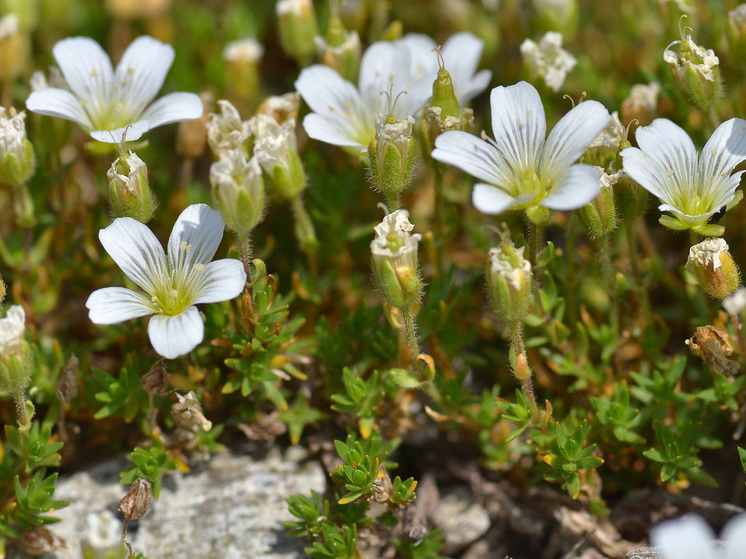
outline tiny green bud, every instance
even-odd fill
[[[246,237],[262,219],[265,205],[265,190],[261,169],[255,157],[249,159],[244,151],[240,149],[235,149],[225,153],[219,160],[211,165],[210,172],[210,180],[212,187],[212,195],[214,206],[221,214],[228,228],[236,232],[240,238]]]
[[[723,299],[733,294],[740,285],[740,274],[738,268],[729,252],[729,248],[725,240],[721,238],[710,238],[691,247],[686,268],[695,274],[703,291],[714,298]]]
[[[315,11],[311,0],[279,0],[276,5],[276,10],[281,42],[285,52],[303,66],[307,66],[310,62],[315,49],[314,38],[318,32]]]
[[[127,156],[121,155],[113,163],[107,173],[109,181],[109,199],[114,217],[131,217],[143,223],[147,223],[151,219],[155,209],[153,198],[148,182],[147,165],[131,150]]]
[[[398,205],[399,196],[409,187],[413,174],[416,150],[413,132],[414,118],[408,115],[401,121],[392,116],[379,113],[375,115],[376,136],[371,142],[368,149],[369,159],[370,179],[374,187],[383,193],[388,203]]]
[[[614,184],[614,200],[617,213],[617,218],[621,221],[628,221],[644,214],[647,208],[648,196],[648,191],[621,171],[621,175]],[[621,147],[623,149],[629,145]]]
[[[486,275],[488,292],[493,308],[500,318],[507,322],[514,322],[522,320],[527,314],[530,301],[532,276],[531,263],[523,257],[524,247],[516,248],[509,236],[506,234],[499,246],[491,249],[488,254],[486,266]]]
[[[421,235],[409,233],[415,228],[409,221],[407,210],[397,210],[385,217],[383,221],[375,227],[376,237],[371,243],[372,267],[375,279],[384,301],[393,307],[400,308],[407,307],[417,302],[421,296],[422,287],[418,269],[417,250]]]
[[[281,197],[291,200],[297,197],[307,185],[305,172],[297,150],[297,140],[295,130],[295,119],[290,118],[279,124],[270,115],[258,114],[250,119],[249,126],[255,136],[254,149],[255,158],[261,166],[268,181],[275,190]]]
[[[621,171],[610,176],[599,167],[596,168],[600,175],[600,187],[599,194],[588,204],[578,210],[578,216],[592,238],[601,238],[615,229],[616,225],[616,214],[613,185],[622,173]]]
[[[682,30],[681,40],[672,42],[665,50],[663,57],[665,62],[669,63],[673,77],[692,105],[701,109],[708,109],[723,96],[723,86],[719,66],[719,59],[710,48],[706,50],[695,43],[689,34],[684,34],[686,28]]]
[[[436,79],[433,83],[433,93],[430,105],[441,109],[441,117],[456,116],[459,112],[459,105],[454,91],[453,84],[450,74],[446,69],[444,65],[444,61],[439,51],[436,52],[439,58],[439,68]]]
[[[316,36],[315,41],[316,49],[319,60],[324,64],[336,70],[342,77],[351,82],[356,82],[361,58],[361,46],[359,36],[356,31],[347,31],[344,26],[340,17],[336,14],[332,14],[324,37]]]

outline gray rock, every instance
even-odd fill
[[[294,447],[283,454],[274,448],[261,461],[225,452],[214,456],[204,469],[188,474],[176,474],[165,477],[158,501],[152,501],[150,509],[142,520],[131,523],[127,534],[134,551],[143,553],[150,559],[244,559],[248,558],[297,559],[304,557],[303,548],[308,545],[305,540],[286,536],[282,521],[293,520],[287,509],[285,498],[297,493],[310,496],[311,489],[323,494],[327,477],[318,463],[313,461],[304,462],[305,451]],[[55,498],[70,501],[70,506],[54,513],[62,522],[49,526],[50,530],[65,541],[65,547],[54,555],[46,554],[47,559],[80,559],[82,555],[80,542],[88,533],[87,515],[105,510],[112,511],[121,519],[116,507],[129,488],[119,483],[119,473],[129,466],[123,458],[108,461],[88,471],[77,473],[58,482]],[[8,559],[24,557],[18,552],[10,551]]]

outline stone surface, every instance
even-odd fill
[[[127,534],[134,551],[143,553],[150,559],[243,559],[247,558],[294,559],[306,557],[303,548],[308,545],[305,540],[286,536],[282,521],[294,519],[287,510],[285,498],[296,493],[310,495],[311,490],[323,493],[327,477],[316,461],[303,461],[304,452],[296,448],[283,453],[274,448],[262,459],[223,453],[215,456],[201,470],[186,474],[176,474],[165,477],[159,500],[151,503],[150,509],[142,520],[131,523]],[[128,488],[119,483],[119,473],[129,465],[125,459],[117,459],[106,462],[88,471],[77,473],[58,482],[55,498],[70,501],[70,506],[55,513],[62,521],[49,528],[67,543],[55,555],[47,554],[44,559],[81,559],[80,541],[88,534],[87,515],[109,509],[122,519],[116,508]],[[9,550],[8,559],[19,559],[25,555]]]

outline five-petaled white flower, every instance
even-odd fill
[[[218,212],[203,204],[195,204],[186,208],[178,218],[169,239],[167,256],[152,231],[139,221],[127,217],[115,219],[111,225],[100,231],[99,238],[105,249],[126,275],[148,294],[121,287],[103,288],[93,292],[86,303],[91,321],[97,324],[113,324],[138,317],[152,315],[148,327],[148,333],[155,351],[164,357],[172,359],[189,352],[204,339],[204,326],[201,316],[195,305],[228,300],[238,296],[245,287],[246,277],[242,263],[233,259],[211,261],[223,237],[224,223]]]
[[[361,62],[358,87],[341,77],[335,70],[323,65],[315,65],[303,70],[295,84],[296,88],[313,112],[304,118],[303,126],[311,138],[345,148],[351,153],[358,155],[365,152],[376,133],[375,114],[393,114],[398,120],[417,113],[432,94],[432,86],[437,74],[438,64],[436,55],[431,51],[435,44],[430,38],[422,35],[409,35],[396,42],[376,42],[366,50]],[[469,33],[460,33],[449,40],[441,51],[454,84],[454,89],[460,104],[465,104],[487,86],[491,73],[485,70],[474,75],[484,43]],[[393,107],[383,92],[391,92],[394,96],[404,91],[408,92],[398,97]]]
[[[667,119],[656,119],[650,126],[637,128],[636,138],[639,148],[628,148],[622,151],[624,171],[633,179],[662,201],[659,210],[673,213],[661,217],[660,222],[665,226],[675,230],[693,229],[702,235],[718,235],[722,233],[722,226],[707,223],[721,208],[734,206],[743,196],[741,192],[736,192],[743,170],[731,175],[735,166],[746,158],[746,121],[734,118],[720,124],[699,155],[691,139],[683,129]]]
[[[136,140],[151,128],[179,121],[192,120],[202,116],[203,106],[197,94],[183,92],[171,93],[150,104],[162,86],[174,58],[174,48],[148,36],[141,36],[131,43],[114,71],[109,57],[97,42],[87,37],[72,37],[57,42],[53,49],[54,56],[71,91],[58,88],[47,88],[32,92],[25,104],[30,111],[71,120],[79,124],[96,140],[108,143],[121,143],[126,128],[126,140]]]
[[[472,199],[476,208],[486,214],[499,214],[508,209],[524,209],[539,205],[554,210],[574,210],[590,202],[599,192],[599,175],[591,165],[573,164],[584,152],[589,144],[605,127],[611,118],[606,108],[596,101],[585,101],[575,107],[561,119],[547,137],[545,113],[539,94],[533,86],[524,81],[511,86],[494,88],[491,93],[492,126],[495,139],[487,138],[483,139],[463,131],[447,131],[436,139],[432,157],[437,160],[458,167],[481,181],[474,185]]]
[[[724,541],[724,548],[716,543],[713,531],[701,517],[694,515],[687,515],[680,518],[662,523],[651,530],[651,544],[657,548],[663,559],[739,559],[743,557],[746,549],[746,514],[742,514],[731,519],[724,528],[720,538]]]

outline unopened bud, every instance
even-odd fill
[[[618,177],[613,185],[614,191],[614,200],[616,209],[617,217],[620,221],[630,221],[644,214],[647,208],[648,196],[648,191],[627,175],[622,170],[616,174]],[[629,142],[623,142],[620,149],[624,149],[629,146]]]
[[[286,199],[295,199],[307,185],[306,177],[300,157],[297,150],[297,139],[295,131],[295,119],[288,119],[280,125],[272,117],[262,114],[254,116],[248,123],[255,137],[254,148],[255,156],[270,184],[279,195]]]
[[[234,231],[243,239],[262,219],[265,205],[265,190],[261,169],[255,157],[248,159],[246,153],[239,149],[226,152],[217,162],[213,163],[210,169],[210,179],[214,205],[220,212],[228,228]]]
[[[128,521],[142,519],[147,512],[152,496],[152,488],[150,482],[142,478],[137,478],[131,485],[127,493],[118,505],[118,509]]]
[[[347,31],[340,17],[336,14],[332,14],[324,37],[316,35],[315,40],[316,49],[319,60],[324,64],[336,70],[342,77],[351,82],[356,83],[361,55],[361,46],[359,36],[356,31]]]
[[[561,33],[549,31],[541,38],[538,44],[526,38],[519,48],[528,74],[533,80],[540,76],[549,88],[556,92],[562,87],[567,73],[575,67],[577,60],[567,51],[561,48],[563,38]]]
[[[368,151],[369,157],[370,179],[375,188],[383,193],[389,203],[397,205],[400,196],[409,186],[412,178],[416,151],[413,133],[414,117],[408,116],[399,121],[394,117],[377,113],[375,117],[376,137],[371,141]]]
[[[9,13],[0,19],[0,80],[4,83],[8,83],[15,79],[22,73],[24,65],[24,59],[23,42],[19,30],[19,19],[17,14],[13,13]]]
[[[729,247],[723,238],[710,238],[690,248],[689,257],[686,265],[687,269],[695,274],[703,291],[714,298],[722,299],[734,293],[740,284],[740,276],[738,268],[729,252]]]
[[[227,83],[229,91],[238,98],[250,104],[256,99],[260,84],[259,71],[259,62],[264,53],[264,47],[253,38],[249,38],[229,43],[223,51],[223,58],[228,62],[227,77]]]
[[[109,181],[109,199],[114,217],[130,217],[146,224],[152,217],[155,209],[151,190],[148,183],[147,166],[134,152],[130,151],[128,155],[118,157],[107,172],[107,177]]]
[[[168,379],[168,372],[163,358],[155,362],[150,370],[141,378],[140,383],[144,390],[151,396],[163,395],[167,393],[169,384]]]
[[[264,114],[270,116],[280,125],[291,119],[297,120],[299,112],[300,100],[300,94],[296,92],[292,92],[279,96],[271,96],[264,99],[257,110],[257,114]]]
[[[658,97],[661,88],[658,83],[654,82],[650,84],[639,84],[633,85],[628,96],[621,104],[621,121],[625,127],[634,121],[638,121],[636,125],[648,126],[658,116]]]
[[[25,330],[25,311],[21,305],[13,305],[8,310],[5,318],[0,319],[0,389],[14,394],[23,391],[28,385],[31,375],[31,368],[32,350],[29,344],[24,340]]]
[[[517,355],[514,367],[514,373],[516,377],[521,380],[530,378],[532,373],[525,355],[523,352]]]
[[[697,45],[690,36],[682,31],[681,40],[675,41],[665,49],[663,57],[665,62],[669,63],[673,77],[692,105],[700,109],[708,109],[723,96],[723,86],[719,66],[719,59],[711,49],[705,49]]]
[[[376,283],[383,297],[384,301],[393,307],[400,308],[408,307],[419,300],[422,288],[418,268],[417,250],[421,234],[410,234],[414,227],[409,221],[407,210],[397,210],[385,217],[381,223],[375,227],[376,237],[371,243],[372,267]]]
[[[207,124],[210,112],[214,109],[214,95],[208,91],[200,93],[200,99],[204,107],[204,111],[201,118],[180,122],[177,129],[176,147],[176,151],[179,156],[186,159],[191,159],[199,157],[204,153],[207,141]]]
[[[578,216],[592,238],[600,238],[606,235],[615,229],[616,225],[616,215],[613,186],[620,175],[622,171],[610,176],[601,167],[595,167],[600,176],[600,187],[599,194],[588,204],[578,210]]]
[[[281,41],[284,51],[302,66],[308,66],[315,50],[314,38],[318,32],[315,11],[311,0],[279,0],[276,5],[276,10]]]
[[[36,161],[33,146],[26,136],[25,111],[18,113],[13,108],[7,109],[0,107],[0,179],[14,187],[24,185],[34,174]]]
[[[486,275],[488,292],[493,308],[500,318],[507,322],[514,322],[522,320],[527,314],[530,301],[532,276],[531,263],[523,257],[524,247],[516,248],[506,232],[500,245],[491,249],[488,254],[486,265]]]

